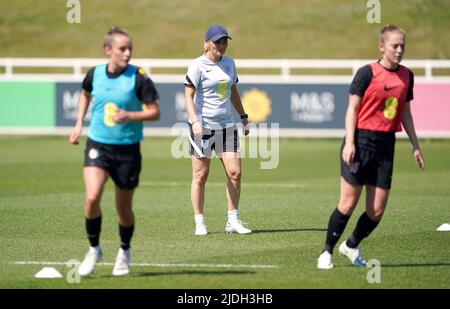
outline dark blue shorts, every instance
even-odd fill
[[[95,166],[103,169],[107,171],[117,186],[125,191],[137,187],[139,183],[139,177],[141,169],[141,164],[140,143],[137,143],[129,145],[112,145],[99,143],[88,138],[86,145],[84,167]]]
[[[367,184],[384,189],[390,189],[392,181],[394,155],[395,141],[395,133],[391,134],[382,134],[381,139],[379,132],[364,131],[355,133],[355,144],[356,150],[353,162],[349,167],[342,159],[342,152],[345,140],[341,147],[340,156],[341,176],[349,183],[355,185],[365,185]]]

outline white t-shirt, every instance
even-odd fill
[[[234,124],[233,113],[233,106],[230,99],[231,95],[231,86],[238,82],[234,60],[224,55],[221,60],[216,63],[208,59],[206,56],[202,55],[191,62],[188,69],[184,84],[192,86],[196,88],[194,99],[195,110],[198,118],[202,123],[202,127],[213,129],[219,127],[223,128],[228,127]]]

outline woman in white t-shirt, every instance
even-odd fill
[[[205,32],[204,54],[191,62],[185,80],[185,103],[189,115],[190,131],[190,152],[192,159],[193,175],[191,189],[191,199],[195,217],[196,228],[195,235],[208,235],[203,214],[204,208],[205,185],[208,175],[213,150],[222,162],[227,178],[228,219],[225,230],[230,233],[248,234],[252,231],[244,227],[242,221],[238,220],[238,207],[240,195],[241,177],[241,163],[238,132],[234,121],[233,108],[239,114],[242,121],[244,135],[249,135],[248,116],[244,110],[236,85],[238,81],[234,60],[224,55],[228,46],[229,35],[227,30],[219,25],[213,25]]]

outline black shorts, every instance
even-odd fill
[[[355,132],[355,144],[356,150],[353,162],[350,167],[342,160],[342,152],[345,142],[341,145],[340,157],[341,175],[348,183],[355,185],[363,185],[367,184],[384,189],[391,189],[393,166],[395,143],[395,133],[385,135],[381,133],[381,139],[379,132],[363,131],[365,132]]]
[[[218,157],[222,157],[222,152],[231,152],[240,153],[239,137],[237,127],[233,126],[226,128],[214,130],[212,129],[203,128],[203,134],[201,139],[194,136],[191,125],[189,125],[190,129],[190,135],[189,139],[190,143],[190,155],[200,158],[204,157],[208,158],[212,158],[212,151],[214,151]]]
[[[84,167],[95,166],[103,169],[107,171],[117,186],[124,190],[132,189],[138,186],[141,167],[140,143],[137,143],[129,145],[110,145],[96,142],[88,138],[86,145]]]

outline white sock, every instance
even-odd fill
[[[100,246],[94,246],[96,247],[90,246],[89,251],[94,251],[98,252],[100,250]]]
[[[238,220],[238,210],[231,210],[233,211],[228,211],[228,222],[237,222]]]
[[[204,218],[203,214],[198,214],[194,216],[196,225],[203,224],[204,224]]]

